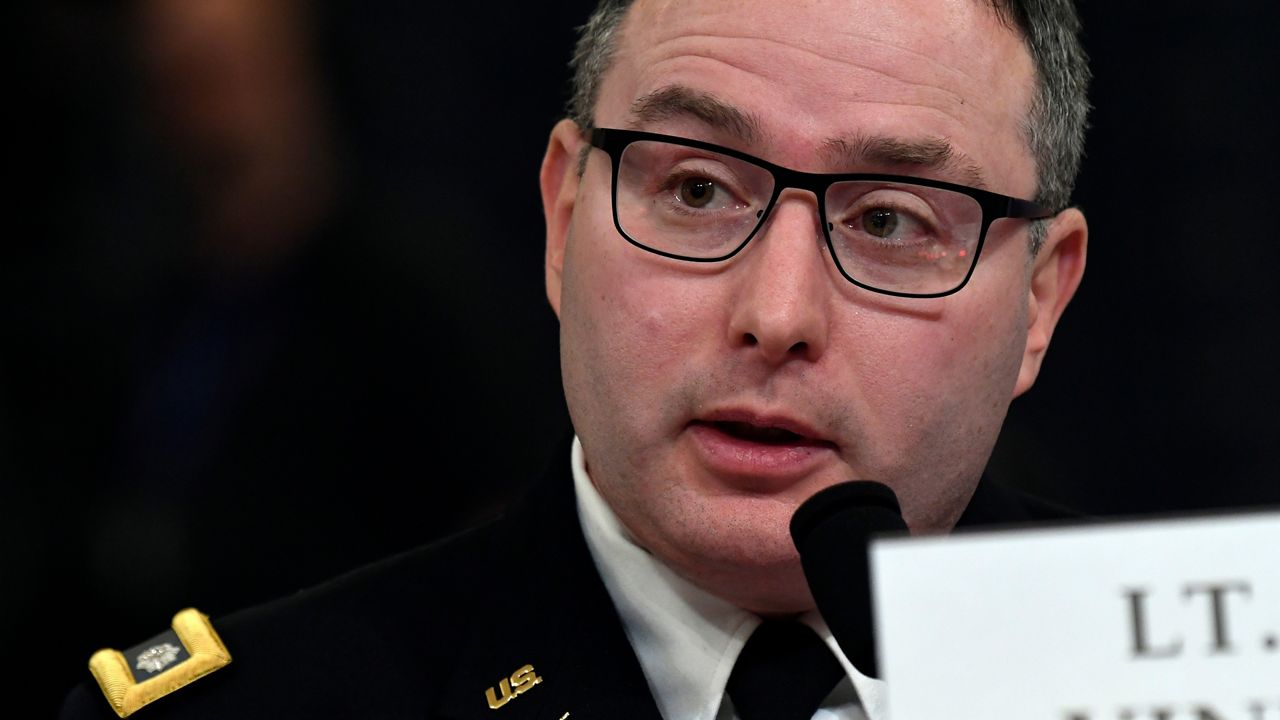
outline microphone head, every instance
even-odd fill
[[[843,514],[851,510],[861,516],[869,514],[878,525],[889,525],[886,530],[906,530],[895,493],[887,485],[872,481],[848,481],[825,488],[807,499],[795,512],[790,524],[790,532],[798,548],[820,526],[833,518],[838,522],[849,522]],[[889,512],[887,516],[874,511],[878,509]]]
[[[791,535],[800,555],[805,575],[818,608],[846,656],[861,672],[872,677],[879,677],[875,646],[868,548],[870,539],[875,534],[907,531],[896,496],[887,485],[870,481],[851,481],[826,488],[805,501],[794,514],[790,524]]]

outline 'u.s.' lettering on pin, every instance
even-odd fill
[[[542,682],[543,678],[537,675],[532,664],[526,664],[511,674],[509,678],[504,678],[499,682],[496,690],[492,686],[486,689],[485,693],[488,705],[492,709],[499,709],[516,697],[523,694]]]

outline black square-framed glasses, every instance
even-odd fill
[[[759,231],[786,187],[810,191],[816,197],[826,243],[839,272],[854,285],[886,295],[921,298],[943,297],[959,291],[971,278],[991,224],[1000,218],[1039,219],[1052,217],[1056,212],[1034,202],[958,184],[926,178],[876,173],[821,174],[792,170],[736,150],[701,141],[636,130],[596,128],[590,132],[589,143],[608,154],[612,163],[612,205],[615,227],[624,239],[641,249],[673,259],[707,263],[727,260],[743,250]]]

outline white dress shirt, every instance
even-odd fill
[[[760,618],[713,595],[673,572],[663,561],[637,545],[589,479],[580,442],[575,437],[571,457],[579,517],[594,562],[617,609],[663,717],[672,720],[733,720],[736,716],[724,691],[732,668],[748,637],[761,622]],[[798,618],[814,629],[836,656],[847,674],[812,719],[816,720],[885,720],[884,682],[861,674],[846,658],[820,615],[814,610]]]

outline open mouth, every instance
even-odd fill
[[[834,447],[833,443],[798,433],[785,428],[769,425],[758,425],[750,422],[729,420],[702,420],[692,423],[712,429],[732,439],[753,444],[780,447],[799,447],[803,446],[820,447]]]
[[[704,467],[720,480],[736,488],[753,492],[774,492],[800,481],[809,476],[832,459],[831,452],[838,452],[837,444],[821,437],[804,423],[782,415],[770,415],[730,409],[713,413],[708,417],[693,420],[689,425],[691,444]]]
[[[709,425],[732,437],[752,442],[773,445],[786,445],[799,443],[808,440],[808,438],[785,429],[773,427],[763,427],[744,422],[718,421],[709,423]]]

